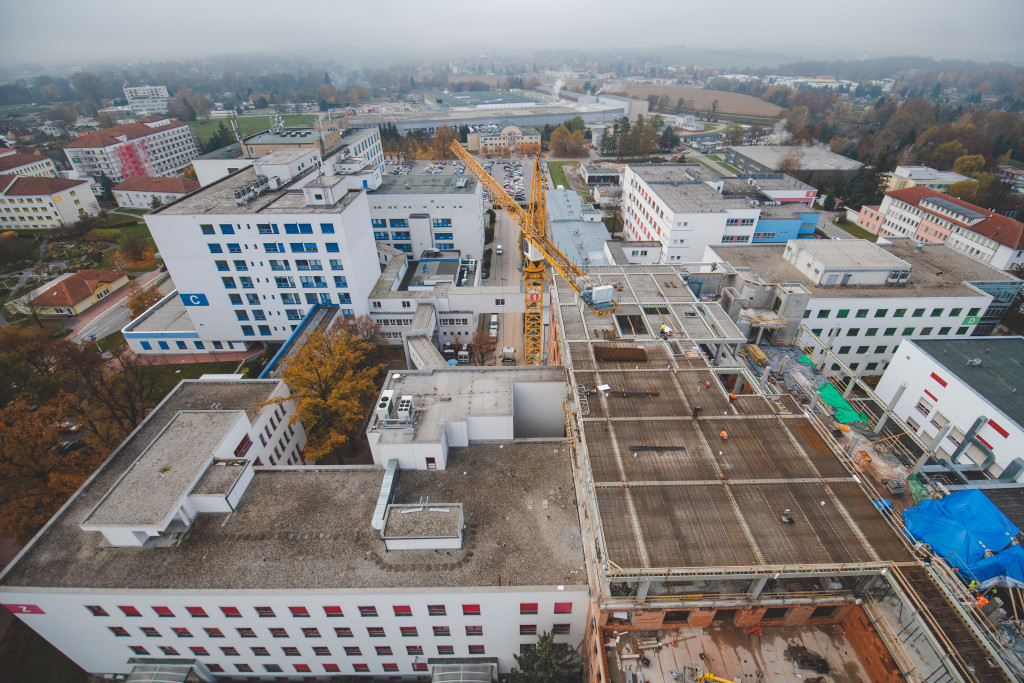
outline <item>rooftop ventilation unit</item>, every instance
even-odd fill
[[[382,392],[375,410],[376,417],[380,420],[385,420],[390,418],[390,413],[394,395],[394,390],[384,390]]]
[[[410,395],[405,395],[400,398],[398,405],[397,416],[399,420],[407,421],[411,420],[413,412],[413,397]]]
[[[466,187],[467,182],[467,178],[459,178],[456,182],[456,187],[458,188],[462,188]]]

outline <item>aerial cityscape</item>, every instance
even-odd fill
[[[842,7],[808,1],[705,3],[434,5],[406,0],[355,6],[312,0],[299,8],[238,0],[156,6],[99,0],[87,5],[5,7],[0,38],[0,682],[179,683],[246,681],[501,683],[1024,683],[1024,160],[1024,5],[1008,0],[904,6],[873,0]]]

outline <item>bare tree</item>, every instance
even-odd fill
[[[793,176],[800,172],[804,155],[803,150],[799,147],[794,146],[786,152],[778,167],[778,172],[788,175]]]

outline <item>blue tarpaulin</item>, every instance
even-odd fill
[[[964,577],[965,582],[978,581],[982,590],[994,585],[1024,588],[1024,549],[1011,543],[1020,531],[981,490],[973,489],[955,492],[939,500],[923,500],[917,507],[904,510],[903,517],[907,530],[916,540],[928,544],[936,555],[941,556]],[[985,551],[991,551],[988,558]]]

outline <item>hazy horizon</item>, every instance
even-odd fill
[[[757,63],[756,55],[773,56],[761,62],[908,56],[1024,63],[1024,42],[1019,40],[1019,28],[1024,22],[1024,4],[1019,0],[977,0],[966,13],[960,3],[941,0],[924,5],[896,6],[889,0],[864,0],[843,10],[822,10],[820,0],[779,0],[771,5],[753,0],[731,0],[727,12],[689,1],[669,6],[649,0],[630,2],[628,14],[617,10],[622,6],[598,0],[579,7],[521,0],[510,13],[508,5],[440,5],[408,0],[385,0],[382,4],[342,6],[325,0],[310,0],[294,8],[262,0],[180,1],[166,7],[118,0],[96,0],[64,6],[55,22],[51,4],[16,3],[7,8],[0,32],[0,59],[10,72],[29,65],[72,68],[105,62],[130,63],[170,60],[193,60],[228,54],[261,54],[332,61],[348,66],[396,63],[418,58],[432,60],[524,51],[581,50],[593,55],[632,51],[649,55],[708,51],[726,66],[734,50],[736,67]],[[46,30],[43,44],[37,31],[24,30],[34,25]]]

